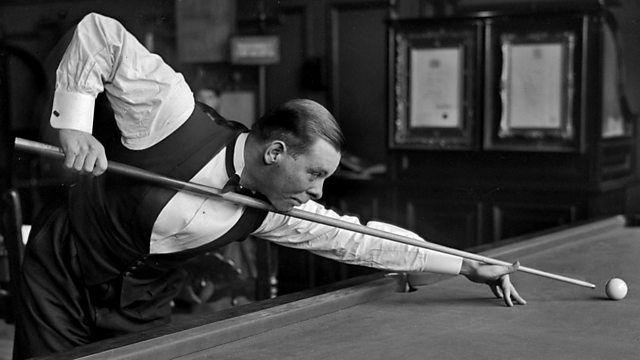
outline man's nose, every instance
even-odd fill
[[[318,200],[322,197],[323,191],[323,182],[325,181],[321,180],[323,181],[318,181],[315,185],[307,191],[310,197],[314,200]]]

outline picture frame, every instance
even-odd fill
[[[617,36],[611,27],[607,24],[602,24],[602,52],[606,55],[602,57],[602,89],[601,94],[602,113],[601,117],[602,121],[601,131],[600,135],[602,139],[607,139],[630,138],[633,133],[633,120],[625,110],[623,100],[624,96],[623,81],[621,72],[623,67],[619,52],[620,51]]]
[[[393,104],[389,116],[389,147],[394,149],[443,150],[472,150],[478,148],[477,131],[479,120],[479,82],[478,77],[480,73],[479,39],[481,35],[482,22],[452,19],[446,22],[431,21],[427,23],[418,19],[394,21],[390,28],[390,36],[392,40],[390,48],[390,104]]]
[[[516,27],[512,29],[494,23],[488,27],[486,43],[485,105],[483,149],[487,150],[529,151],[538,152],[583,152],[584,147],[581,100],[581,70],[583,66],[580,24],[571,22],[545,24],[546,28],[540,26],[521,31]]]
[[[570,109],[574,90],[573,77],[569,75],[572,71],[570,58],[572,54],[572,35],[570,34],[566,43],[546,38],[550,42],[517,42],[505,37],[502,42],[501,49],[503,56],[500,97],[503,105],[502,115],[500,120],[499,137],[513,136],[519,132],[532,137],[544,136],[538,133],[544,131],[562,138],[567,138],[573,136],[573,132]]]

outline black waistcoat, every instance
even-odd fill
[[[135,307],[140,315],[140,320],[165,315],[166,309],[157,314],[149,306],[164,307],[179,289],[175,288],[176,268],[187,259],[233,241],[242,240],[258,227],[266,215],[266,211],[246,208],[238,222],[226,233],[212,242],[196,248],[168,254],[149,254],[149,244],[153,225],[164,206],[176,194],[177,190],[158,186],[108,172],[100,177],[84,176],[70,190],[69,205],[70,225],[75,241],[85,284],[91,287],[97,307],[120,308]],[[181,127],[157,144],[145,150],[129,150],[117,142],[106,146],[108,158],[183,181],[188,181],[200,170],[223,148],[227,145],[226,164],[228,174],[233,176],[233,152],[235,141],[240,133],[247,129],[241,124],[227,121],[208,107],[198,104],[192,115]],[[160,301],[160,305],[152,305]]]

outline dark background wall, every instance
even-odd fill
[[[389,69],[387,21],[393,19],[434,17],[468,11],[508,6],[538,13],[543,5],[557,4],[561,1],[520,1],[330,0],[310,0],[254,1],[236,1],[236,17],[227,19],[235,34],[269,33],[281,37],[282,59],[279,64],[266,66],[266,108],[294,97],[309,97],[327,106],[340,122],[348,141],[346,151],[368,164],[382,164],[388,169],[384,174],[369,177],[343,172],[327,183],[326,204],[346,212],[359,214],[363,219],[379,219],[408,227],[431,239],[454,247],[467,248],[555,225],[611,213],[637,213],[640,209],[640,192],[637,182],[639,156],[633,141],[622,144],[602,144],[596,141],[582,154],[452,151],[391,150],[388,146],[389,115],[392,110]],[[61,1],[0,1],[0,40],[2,44],[2,119],[3,131],[35,139],[42,138],[47,119],[52,79],[43,76],[44,61],[56,42],[69,27],[90,11],[117,18],[145,45],[152,39],[153,50],[184,75],[194,89],[206,84],[217,84],[221,90],[240,89],[258,93],[260,76],[257,67],[233,65],[226,61],[190,63],[181,62],[177,50],[177,37],[176,2],[167,0]],[[625,93],[632,111],[640,111],[640,68],[635,64],[640,57],[640,5],[634,0],[623,0],[610,7],[618,23],[623,65]],[[307,255],[291,254],[282,249],[280,267],[299,276],[285,281],[290,290],[335,280],[359,271]],[[29,221],[37,204],[47,201],[46,188],[57,182],[55,178],[47,180],[47,167],[24,155],[14,160],[12,180],[25,199],[25,219]],[[599,160],[609,154],[620,155],[628,171],[623,180],[603,186],[598,179]],[[0,170],[8,181],[7,164],[0,161]],[[573,4],[596,2],[585,0]]]
[[[280,33],[283,38],[283,63],[268,70],[269,84],[279,84],[268,93],[269,104],[277,103],[292,95],[304,94],[331,101],[338,118],[357,126],[346,126],[345,133],[354,143],[349,149],[374,161],[385,160],[386,149],[376,145],[386,140],[386,34],[383,22],[390,15],[389,1],[299,1],[266,2],[267,15],[280,19],[280,25],[270,27],[269,31]],[[226,79],[229,68],[226,64],[181,64],[176,57],[175,16],[175,3],[169,0],[151,1],[140,0],[130,1],[3,1],[0,5],[0,23],[3,42],[13,46],[38,60],[43,60],[62,33],[82,16],[93,11],[120,19],[143,43],[146,34],[153,33],[155,49],[168,62],[186,74],[194,83],[202,67],[213,73],[214,80]],[[624,0],[611,8],[620,26],[620,35],[624,64],[626,94],[633,110],[640,108],[640,70],[634,63],[640,56],[639,3],[630,0]],[[22,59],[10,58],[9,88],[11,95],[9,104],[12,129],[28,131],[39,126],[39,119],[31,102],[22,99],[35,99],[41,81]],[[400,0],[392,4],[397,17],[415,17],[433,14],[436,1]],[[237,18],[246,22],[257,17],[257,2],[239,1]],[[523,0],[501,1],[456,1],[457,8],[492,6],[496,4],[523,4],[532,2]],[[373,125],[368,130],[369,136],[359,136],[359,119],[367,118]],[[255,75],[245,68],[243,84],[255,81]],[[354,76],[348,82],[339,80],[346,74]],[[313,71],[314,75],[303,74],[302,69]],[[291,54],[287,51],[302,51],[302,54]],[[237,32],[251,28],[239,26]],[[366,155],[359,149],[368,149]],[[548,0],[536,3],[552,3]]]

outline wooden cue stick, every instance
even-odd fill
[[[232,192],[223,193],[220,189],[190,182],[186,182],[164,176],[142,169],[113,161],[108,161],[108,170],[117,173],[139,179],[207,196],[215,196],[234,203],[254,208],[261,209],[314,222],[381,238],[410,245],[495,265],[511,265],[510,263],[480,255],[451,248],[433,243],[412,238],[329,217],[294,208],[286,212],[277,210],[271,205],[263,201]],[[15,142],[15,148],[22,151],[31,152],[51,157],[64,158],[64,153],[60,148],[50,145],[16,137]],[[584,281],[523,266],[517,270],[535,275],[589,288],[595,288],[595,285]]]

